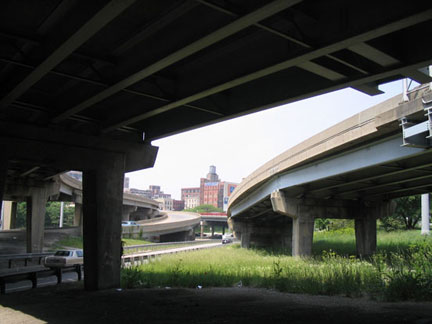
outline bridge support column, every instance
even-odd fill
[[[372,255],[376,250],[376,244],[377,240],[376,231],[376,219],[375,215],[365,215],[364,217],[355,219],[355,228],[356,244],[357,256],[364,257]]]
[[[82,204],[76,203],[75,204],[74,218],[73,225],[76,226],[82,226]]]
[[[200,238],[203,239],[204,229],[204,221],[200,221]]]
[[[292,256],[310,256],[312,253],[313,236],[314,228],[314,218],[303,206],[299,206],[300,211],[297,217],[293,218],[292,243]]]
[[[82,237],[83,233],[83,211],[82,204],[78,203],[75,203],[74,218],[73,225],[76,226],[80,228],[80,234]]]
[[[36,188],[32,190],[32,195],[27,198],[26,223],[26,235],[27,253],[39,253],[43,252],[44,236],[44,228],[45,222],[46,206],[48,198],[48,193],[46,188]]]
[[[375,253],[377,244],[377,231],[376,222],[378,218],[388,216],[392,211],[393,205],[388,201],[383,201],[385,202],[380,202],[375,205],[370,207],[366,207],[361,210],[357,210],[357,216],[355,219],[355,227],[356,245],[357,255],[361,257],[365,257],[370,256]]]
[[[137,214],[138,218],[136,219],[140,220],[147,219],[144,217],[140,217],[139,218],[140,214],[138,211],[136,206],[129,206],[123,205],[122,208],[122,221],[127,221],[131,220],[132,213],[135,214]]]
[[[10,229],[12,229],[16,228],[17,218],[17,202],[15,201],[13,201],[11,205],[10,225]]]
[[[85,290],[91,290],[106,289],[120,286],[121,247],[121,227],[123,192],[123,186],[125,166],[124,156],[119,154],[106,154],[103,158],[93,161],[93,168],[83,172],[83,229],[85,276]]]

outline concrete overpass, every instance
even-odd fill
[[[43,208],[54,176],[68,170],[83,170],[83,222],[86,262],[85,289],[118,287],[120,278],[120,249],[123,173],[153,167],[158,149],[150,144],[152,140],[334,90],[351,87],[370,94],[379,93],[377,84],[407,76],[423,83],[430,80],[420,69],[432,63],[432,16],[430,3],[422,1],[335,1],[293,0],[220,2],[211,0],[188,0],[146,1],[124,0],[100,1],[49,1],[44,2],[24,1],[1,1],[0,6],[0,150],[0,199],[15,186],[40,188],[28,198],[32,205],[29,223],[35,226],[44,214]]]
[[[161,212],[158,208],[159,202],[141,196],[123,192],[122,220],[133,220],[138,222],[139,226],[134,226],[122,227],[123,237],[140,238],[148,239],[160,242],[193,240],[195,237],[193,230],[200,222],[200,215],[192,213]],[[69,201],[75,203],[75,209],[74,226],[77,226],[76,234],[82,233],[82,182],[70,176],[66,173],[55,177],[55,185],[52,186],[52,191],[49,198],[52,201]],[[23,192],[13,192],[13,195],[7,195],[3,198],[14,201],[15,206],[11,208],[12,213],[10,223],[15,224],[14,218],[16,218],[16,205],[17,201],[25,201],[27,196],[31,196],[32,187]],[[27,238],[30,237],[37,238],[35,241],[41,246],[37,246],[37,250],[42,251],[44,244],[44,228],[43,224],[38,224],[37,228],[30,228],[32,232],[27,234]],[[20,233],[13,231],[9,237],[17,237]],[[7,233],[1,233],[2,237],[8,237]]]
[[[215,230],[215,226],[220,226],[222,229],[222,235],[226,234],[225,233],[225,228],[229,227],[228,226],[227,219],[227,215],[226,213],[218,212],[209,212],[207,213],[200,213],[201,219],[201,238],[203,237],[204,227],[206,225],[210,226],[211,230],[211,237],[214,237]]]
[[[145,197],[124,192],[123,195],[122,220],[136,220],[134,221],[149,219],[160,216],[160,214],[158,202]],[[59,187],[58,194],[51,198],[54,200],[63,201],[73,201],[76,205],[76,212],[74,224],[77,225],[81,225],[82,205],[83,197],[82,182],[70,176],[67,173],[59,175],[56,179]]]
[[[196,213],[186,212],[166,211],[164,215],[161,217],[138,221],[139,226],[131,226],[123,229],[124,236],[129,232],[131,237],[140,237],[147,238],[153,241],[162,242],[188,241],[195,240],[195,234],[194,229],[200,225],[200,215]]]
[[[429,85],[425,85],[410,93],[408,101],[404,102],[401,94],[362,112],[320,133],[279,155],[245,178],[232,194],[229,203],[230,222],[237,236],[241,237],[242,246],[259,245],[271,245],[291,247],[293,255],[309,255],[311,252],[314,222],[314,218],[342,218],[355,219],[357,250],[359,255],[372,254],[376,246],[376,219],[389,213],[391,208],[390,199],[408,195],[426,193],[432,191],[432,163],[431,134],[432,90]]]

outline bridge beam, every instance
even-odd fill
[[[121,229],[122,207],[123,187],[125,164],[125,156],[122,154],[113,154],[109,157],[107,153],[102,160],[100,159],[97,166],[83,171],[83,217],[84,261],[86,269],[85,284],[85,290],[94,290],[111,288],[120,286],[121,247]]]

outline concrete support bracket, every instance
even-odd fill
[[[272,192],[270,197],[272,205],[273,211],[288,216],[292,218],[296,218],[297,216],[297,204],[294,200],[286,198],[283,192],[278,190],[276,190]]]

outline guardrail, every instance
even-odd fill
[[[49,253],[45,252],[46,253],[34,253],[18,254],[0,255],[0,261],[5,260],[9,261],[8,262],[8,268],[12,268],[12,265],[13,261],[23,260],[24,262],[24,266],[28,266],[28,261],[30,261],[33,259],[38,259],[38,264],[41,265],[42,263],[42,259],[46,257],[46,256],[50,256],[54,254],[53,253]]]
[[[192,244],[199,244],[202,242],[207,242],[212,240],[207,240],[197,241],[193,240],[195,241],[186,241],[174,242],[154,243],[138,245],[134,245],[126,246],[124,247],[124,251],[142,248],[149,247],[161,246],[168,245],[173,245]]]
[[[76,265],[74,266],[52,269],[48,269],[42,266],[6,269],[0,271],[0,294],[5,294],[6,290],[6,283],[11,283],[26,280],[30,280],[32,283],[32,289],[37,288],[37,279],[40,278],[56,275],[57,279],[57,284],[61,284],[62,280],[62,274],[66,272],[77,272],[79,282],[82,278],[83,265]]]
[[[149,260],[158,256],[165,254],[172,254],[176,253],[189,251],[202,249],[213,248],[222,246],[222,243],[207,243],[209,244],[204,244],[192,246],[181,248],[163,250],[148,252],[137,253],[128,255],[123,255],[121,261],[122,267],[127,267],[131,266],[140,265]]]

